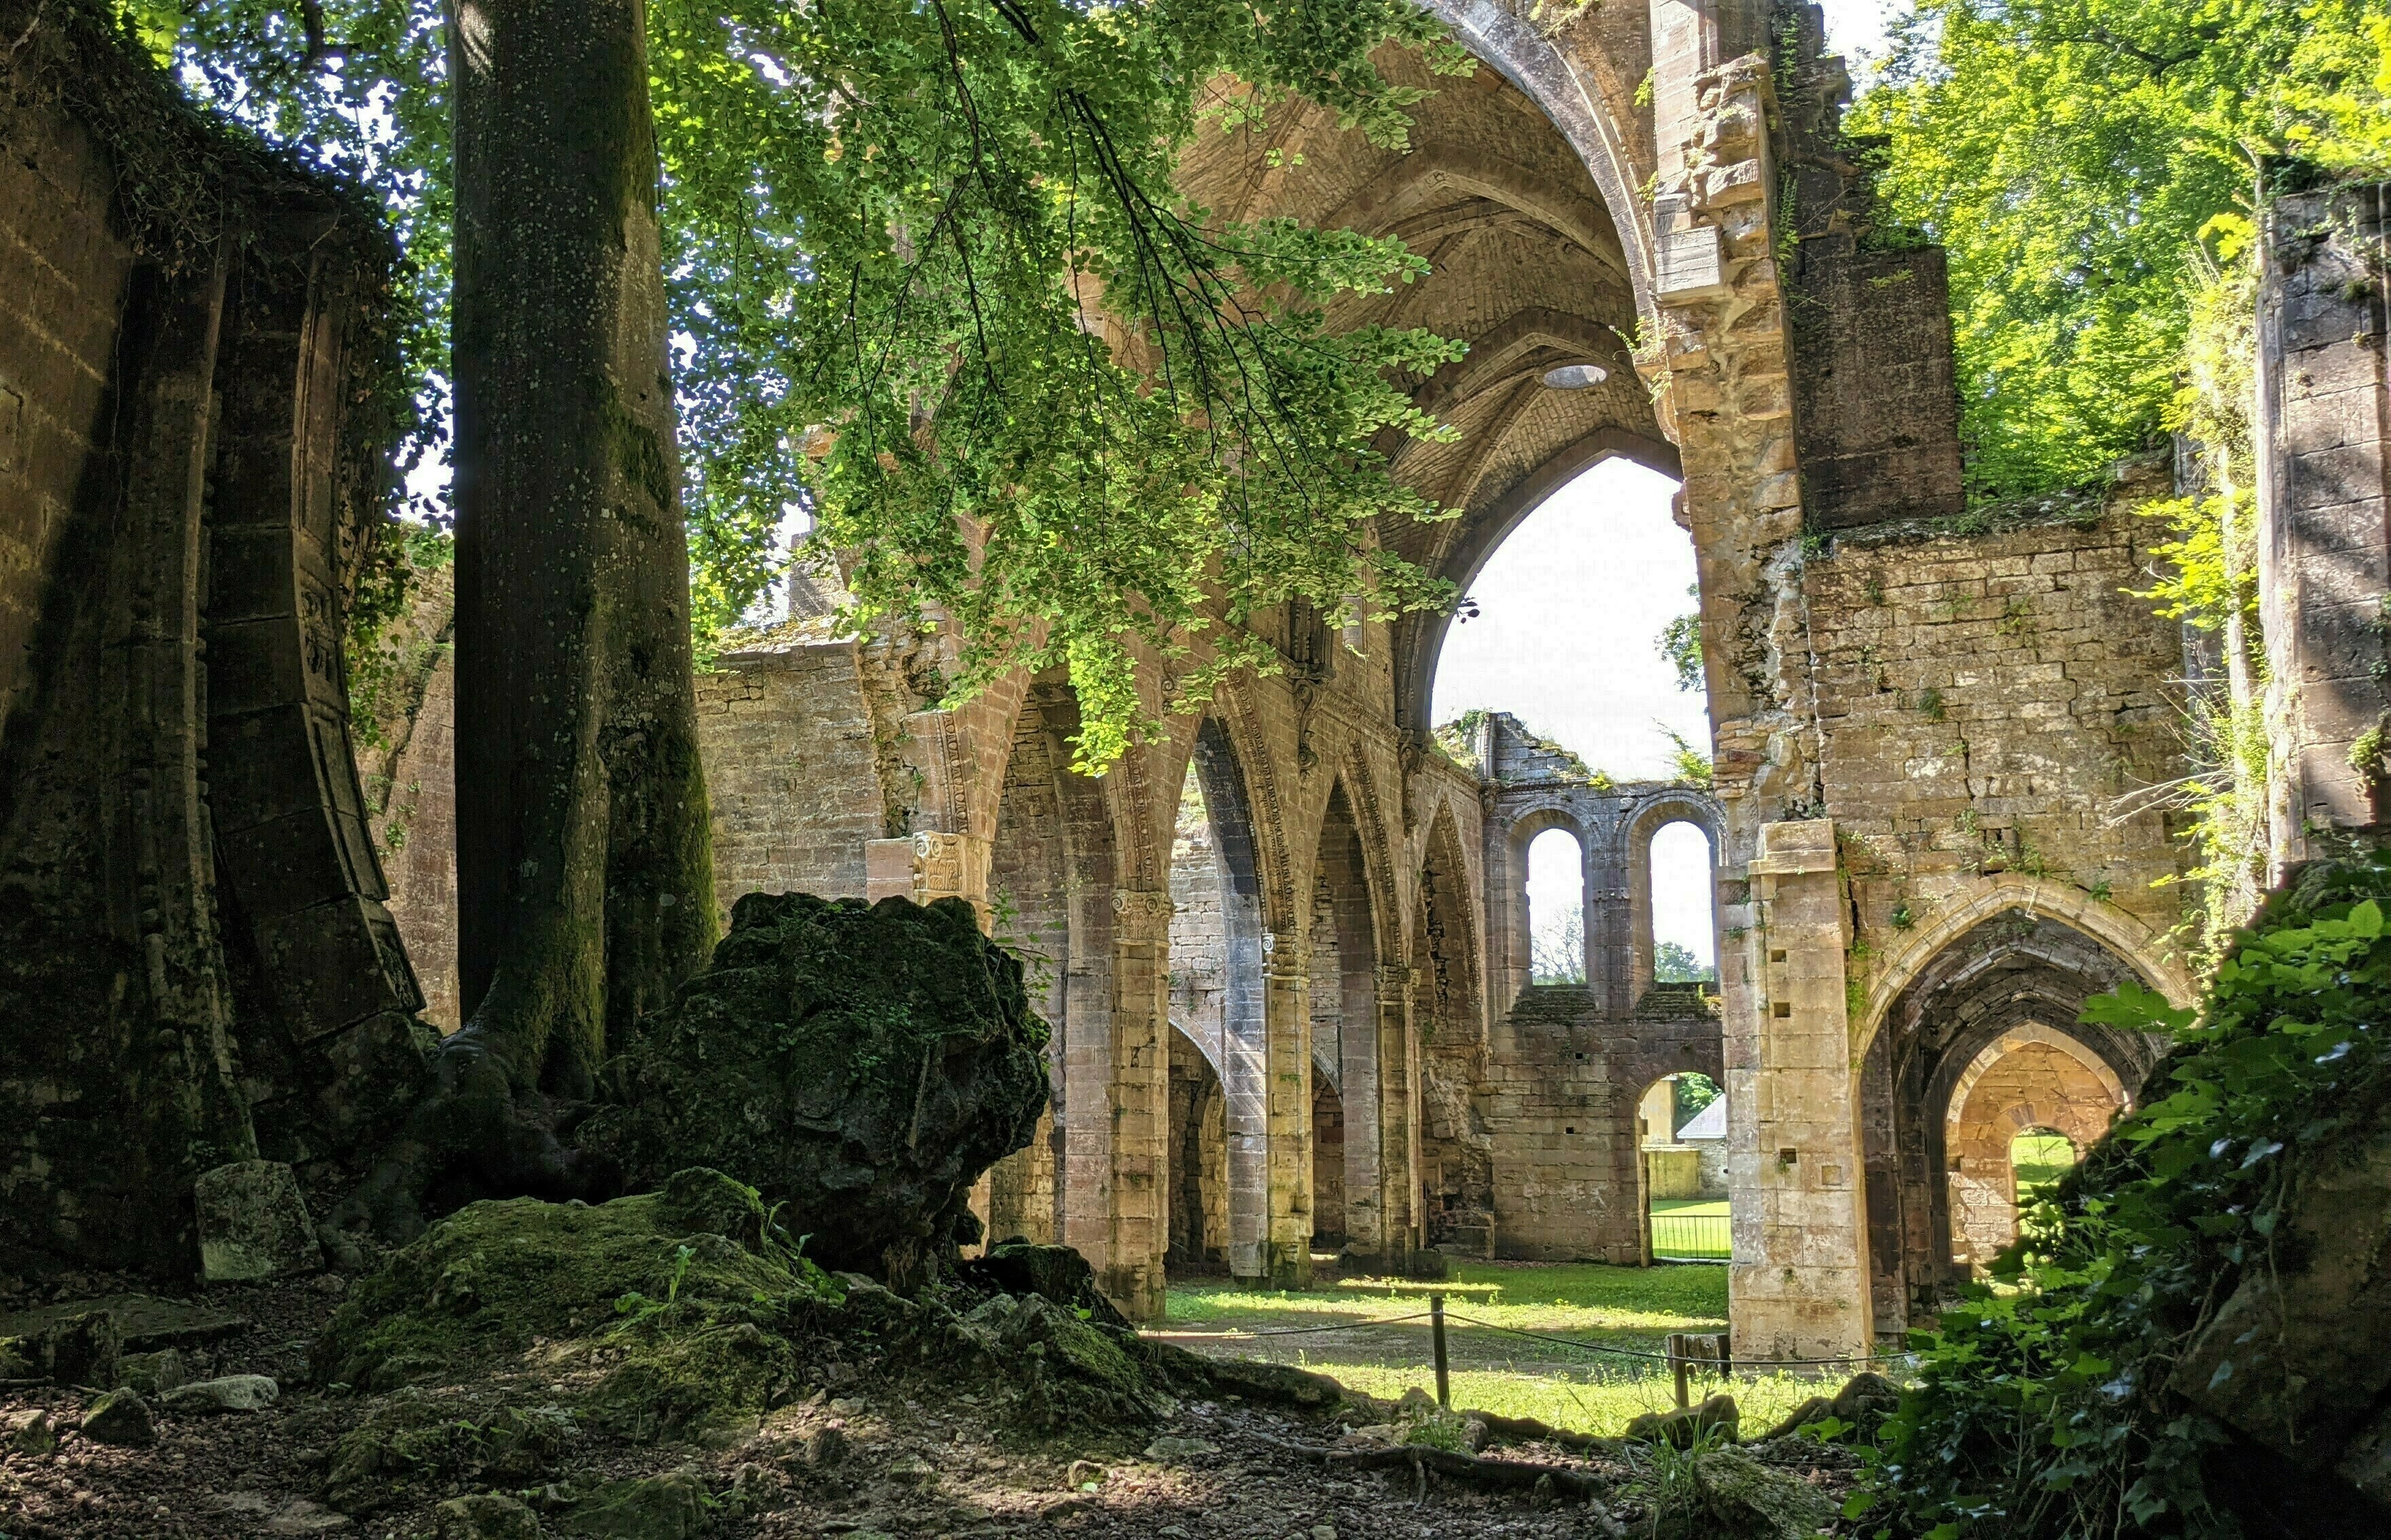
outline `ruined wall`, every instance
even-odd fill
[[[0,446],[11,494],[0,507],[0,1244],[87,1263],[187,1274],[195,1267],[190,1192],[200,1172],[265,1156],[330,1181],[342,1156],[390,1126],[418,1087],[424,1041],[415,985],[389,916],[348,740],[342,611],[355,560],[382,510],[389,465],[371,406],[385,362],[379,320],[394,253],[371,206],[211,126],[98,6],[0,0],[0,175],[5,302],[32,307],[0,334]],[[172,210],[215,210],[202,225],[175,225]]]
[[[2259,348],[2257,405],[2260,611],[2269,667],[2266,708],[2274,772],[2269,820],[2274,878],[2324,851],[2316,830],[2372,831],[2381,827],[2383,789],[2391,763],[2382,741],[2391,694],[2391,624],[2386,624],[2386,595],[2391,595],[2391,542],[2385,520],[2391,495],[2384,456],[2386,428],[2385,237],[2391,186],[2371,185],[2281,197],[2267,212],[2258,310]]]
[[[6,126],[12,153],[0,160],[0,724],[8,721],[31,687],[44,584],[62,536],[109,430],[100,417],[107,404],[121,316],[136,252],[113,216],[113,167],[82,125],[61,110],[27,104]]]
[[[2011,1143],[2018,1134],[2040,1129],[2065,1135],[2078,1156],[2104,1134],[2126,1102],[2119,1083],[2096,1059],[2025,1033],[2014,1033],[1986,1050],[1989,1061],[1955,1093],[1947,1147],[1953,1218],[1952,1256],[1979,1271],[2016,1238],[2017,1204]]]
[[[768,638],[723,656],[718,668],[697,676],[697,712],[713,828],[717,898],[724,912],[743,893],[802,892],[833,898],[866,896],[865,843],[889,833],[872,719],[859,677],[856,643],[797,635]]]
[[[397,619],[384,641],[392,664],[377,693],[372,727],[356,735],[357,769],[371,836],[390,889],[386,903],[423,995],[422,1019],[446,1033],[463,1025],[457,957],[455,706],[453,566],[420,572],[408,612]]]
[[[1858,923],[1860,975],[1982,876],[2010,871],[2075,887],[2162,933],[2177,921],[2177,895],[2162,883],[2181,874],[2185,857],[2161,801],[2133,796],[2180,774],[2179,630],[2126,590],[2145,585],[2153,529],[2132,513],[2134,503],[2165,489],[2154,479],[2120,484],[2104,503],[1972,536],[1898,526],[1846,534],[1809,560],[1803,575],[1821,737],[1820,773]]]

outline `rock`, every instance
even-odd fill
[[[194,1190],[203,1279],[210,1282],[251,1281],[319,1271],[323,1256],[291,1168],[280,1162],[252,1160],[217,1167],[198,1176]]]
[[[1109,1477],[1109,1470],[1100,1464],[1085,1459],[1077,1459],[1067,1468],[1066,1484],[1073,1490],[1082,1490],[1092,1485],[1100,1487]]]
[[[457,1497],[441,1503],[433,1509],[438,1540],[537,1540],[543,1533],[538,1517],[530,1508],[511,1497],[493,1493]]]
[[[1310,1540],[1338,1540],[1338,1532],[1332,1524],[1315,1524],[1310,1530]]]
[[[119,1359],[118,1383],[149,1397],[156,1397],[188,1382],[190,1376],[183,1354],[179,1349],[168,1348],[154,1353],[125,1354]]]
[[[887,1468],[885,1473],[890,1481],[907,1484],[920,1484],[933,1480],[937,1473],[935,1467],[919,1454],[907,1454],[893,1461]]]
[[[151,1409],[139,1394],[128,1390],[113,1390],[101,1396],[84,1412],[81,1431],[84,1437],[97,1443],[121,1446],[144,1446],[154,1443],[157,1436]]]
[[[709,1496],[703,1482],[691,1473],[677,1472],[663,1477],[628,1479],[598,1488],[574,1505],[558,1521],[559,1534],[591,1540],[688,1540],[700,1534]]]
[[[274,1512],[265,1524],[265,1533],[276,1535],[309,1535],[333,1533],[349,1527],[352,1521],[346,1517],[304,1498],[293,1498]]]
[[[2296,1469],[2320,1475],[2344,1464],[2337,1475],[2378,1504],[2391,1507],[2391,1459],[2380,1458],[2369,1418],[2380,1394],[2391,1384],[2391,1278],[2379,1261],[2391,1248],[2391,1131],[2354,1150],[2287,1155],[2302,1161],[2289,1206],[2284,1254],[2303,1259],[2304,1265],[2246,1268],[2235,1290],[2185,1350],[2169,1380],[2169,1389]]]
[[[1071,1247],[1035,1245],[1018,1238],[1001,1242],[983,1256],[963,1264],[963,1276],[1014,1295],[1036,1294],[1067,1309],[1089,1311],[1087,1318],[1127,1329],[1131,1324],[1095,1284],[1092,1270],[1081,1252]]]
[[[740,899],[710,968],[686,982],[674,1002],[647,1021],[626,1059],[623,1101],[585,1123],[575,1142],[619,1162],[634,1181],[655,1181],[691,1162],[715,1166],[788,1203],[787,1230],[812,1236],[808,1253],[829,1267],[863,1269],[901,1284],[916,1279],[962,1236],[970,1186],[1000,1158],[1026,1146],[1047,1098],[1046,1026],[1030,1012],[1018,961],[981,933],[972,906],[960,900],[862,902],[755,893]]]
[[[1218,1445],[1202,1438],[1165,1435],[1153,1440],[1144,1451],[1144,1457],[1160,1463],[1181,1463],[1203,1457],[1217,1455],[1221,1451]]]
[[[162,1394],[164,1409],[180,1416],[260,1411],[273,1405],[278,1396],[278,1386],[273,1379],[259,1375],[234,1375],[183,1384]]]
[[[58,1445],[58,1438],[49,1420],[46,1411],[37,1411],[32,1418],[18,1429],[11,1441],[11,1447],[19,1454],[37,1457],[54,1453]]]
[[[338,1299],[346,1293],[349,1280],[338,1271],[321,1273],[310,1281],[310,1286],[317,1292]]]
[[[1816,1428],[1831,1418],[1844,1426],[1834,1435],[1838,1441],[1873,1442],[1883,1421],[1899,1408],[1900,1389],[1883,1376],[1865,1371],[1850,1380],[1833,1398],[1811,1395],[1759,1437],[1758,1442],[1766,1442],[1793,1435],[1803,1428]]]
[[[848,1451],[848,1441],[843,1430],[836,1427],[825,1427],[809,1433],[803,1445],[803,1458],[808,1466],[817,1469],[830,1469],[843,1462]]]
[[[1701,1452],[1691,1462],[1692,1487],[1701,1512],[1709,1521],[1684,1532],[1709,1540],[1812,1540],[1820,1531],[1829,1529],[1840,1516],[1840,1506],[1829,1495],[1794,1476],[1771,1469],[1736,1450],[1723,1448]]]
[[[252,1323],[238,1313],[213,1306],[141,1294],[126,1293],[73,1301],[0,1315],[0,1338],[38,1336],[50,1326],[82,1315],[104,1312],[114,1318],[121,1352],[152,1352],[168,1347],[191,1347],[247,1331]]]
[[[105,1389],[119,1383],[120,1339],[116,1317],[105,1310],[83,1310],[71,1314],[48,1314],[25,1322],[34,1328],[26,1334],[0,1337],[0,1379],[46,1380],[56,1383]]]
[[[1714,1431],[1727,1443],[1735,1442],[1739,1425],[1739,1410],[1733,1397],[1722,1392],[1690,1407],[1644,1414],[1631,1420],[1623,1435],[1630,1440],[1668,1444],[1681,1449],[1692,1447],[1704,1434]]]

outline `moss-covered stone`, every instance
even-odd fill
[[[761,1214],[754,1194],[713,1172],[679,1173],[666,1194],[640,1195],[596,1206],[524,1199],[474,1204],[433,1227],[353,1291],[315,1349],[317,1374],[324,1380],[378,1392],[413,1383],[437,1385],[516,1366],[539,1368],[544,1382],[573,1382],[575,1414],[641,1439],[681,1432],[719,1417],[760,1409],[799,1367],[792,1338],[816,1310],[834,1306],[840,1290],[821,1270],[758,1238],[752,1247],[689,1226]]]
[[[701,1533],[714,1499],[701,1480],[691,1473],[679,1472],[663,1476],[621,1481],[600,1487],[576,1501],[554,1524],[557,1534],[584,1540],[688,1540]]]
[[[807,1252],[825,1263],[910,1283],[968,1221],[967,1192],[982,1172],[1027,1142],[1047,1097],[1046,1028],[1030,1010],[1018,961],[981,933],[970,905],[949,899],[923,907],[895,897],[874,905],[807,896],[751,894],[740,900],[710,968],[685,983],[672,1006],[648,1020],[618,1066],[624,1097],[583,1129],[581,1145],[619,1161],[634,1184],[659,1183],[669,1170],[701,1161],[757,1187],[790,1233],[810,1236]]]
[[[1700,1452],[1690,1458],[1692,1483],[1701,1517],[1680,1532],[1705,1540],[1807,1540],[1832,1527],[1840,1513],[1839,1505],[1825,1493],[1792,1475],[1769,1468],[1736,1450],[1724,1448]]]
[[[519,1486],[549,1475],[580,1432],[572,1414],[558,1405],[499,1408],[495,1414],[472,1402],[449,1394],[409,1391],[379,1406],[366,1422],[343,1435],[330,1451],[325,1487],[326,1499],[332,1507],[352,1514],[369,1513],[459,1481],[486,1481]]]

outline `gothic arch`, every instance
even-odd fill
[[[1629,956],[1633,997],[1640,1000],[1654,983],[1656,971],[1651,846],[1660,830],[1681,821],[1700,828],[1708,841],[1713,942],[1717,924],[1717,875],[1724,864],[1725,817],[1714,797],[1692,789],[1670,789],[1641,798],[1620,826],[1620,866],[1626,872],[1629,905]]]
[[[1914,983],[1923,970],[1955,941],[1987,919],[2009,910],[2055,918],[2092,938],[2126,963],[2139,980],[2178,1007],[2193,1004],[2197,994],[2178,964],[2163,956],[2158,936],[2131,914],[2071,884],[2017,872],[1983,876],[1934,908],[1900,945],[1889,952],[1869,983],[1868,1007],[1854,1025],[1855,1055],[1866,1054],[1893,1002]]]

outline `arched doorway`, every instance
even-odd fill
[[[1176,1275],[1226,1270],[1229,1225],[1226,1098],[1215,1063],[1181,1021],[1174,1020],[1170,1035],[1167,1200],[1169,1232],[1168,1264]]]
[[[1313,1066],[1313,1159],[1312,1241],[1314,1250],[1347,1253],[1366,1266],[1381,1263],[1403,1238],[1389,1233],[1407,1205],[1395,1190],[1409,1152],[1388,1149],[1387,1088],[1410,1083],[1402,1064],[1389,1072],[1381,1060],[1388,1051],[1402,1052],[1400,1037],[1384,1033],[1379,1007],[1379,910],[1359,824],[1341,780],[1330,789],[1315,857],[1309,923],[1309,1011]]]
[[[2089,1047],[2068,1033],[2033,1021],[2005,1032],[1980,1050],[1956,1081],[1948,1099],[1945,1144],[1950,1189],[1952,1264],[1979,1273],[2015,1238],[2021,1202],[2021,1157],[2035,1170],[2025,1182],[2043,1186],[2074,1163],[2129,1104],[2128,1092],[2114,1070]]]
[[[1643,1188],[1648,1255],[1661,1261],[1725,1263],[1730,1257],[1730,1215],[1725,1153],[1727,1103],[1716,1080],[1701,1072],[1685,1071],[1650,1082],[1638,1099],[1635,1125]]]
[[[2094,1138],[2116,1108],[2126,1105],[2165,1046],[2162,1040],[2077,1022],[2085,1001],[2140,975],[2123,956],[2065,920],[2019,908],[1999,911],[1971,925],[1932,956],[1889,1004],[1863,1060],[1861,1092],[1870,1270],[1877,1335],[1896,1338],[1910,1319],[1929,1317],[1986,1256],[1972,1238],[1961,1259],[1958,1240],[1969,1232],[1955,1206],[1974,1202],[1987,1226],[1999,1218],[2013,1234],[2013,1200],[2009,1190],[2007,1139],[2027,1123],[2075,1121]],[[1953,1181],[1954,1103],[1963,1118],[1981,1090],[1987,1123],[2009,1123],[1962,1177],[1983,1174],[1999,1190],[1984,1194]]]

